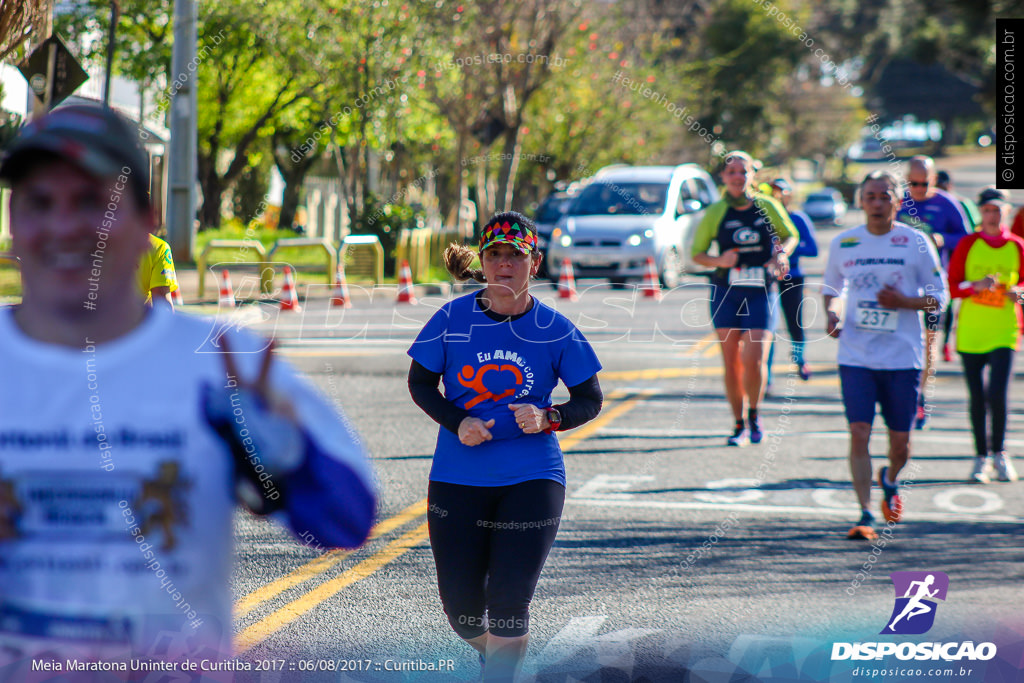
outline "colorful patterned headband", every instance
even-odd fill
[[[511,223],[507,222],[486,225],[480,239],[480,252],[497,243],[505,243],[513,245],[521,253],[528,254],[536,249],[536,235],[528,229],[520,226],[519,222]]]

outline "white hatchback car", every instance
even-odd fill
[[[689,255],[694,234],[707,206],[720,198],[711,176],[695,163],[676,166],[618,167],[604,170],[588,182],[573,199],[551,234],[547,252],[548,271],[552,280],[557,280],[563,259],[570,259],[576,278],[596,277],[609,279],[612,284],[620,286],[631,280],[640,281],[645,275],[647,257],[653,257],[661,285],[670,288],[677,286],[682,273],[695,268]]]

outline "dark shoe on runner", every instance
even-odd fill
[[[751,443],[756,444],[760,443],[763,438],[763,432],[761,427],[760,418],[756,418],[750,421],[749,437]]]
[[[727,442],[729,446],[743,447],[747,446],[751,442],[750,433],[745,427],[737,425],[733,435],[728,438]]]

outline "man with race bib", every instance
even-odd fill
[[[883,491],[882,513],[888,523],[898,523],[902,514],[897,478],[909,458],[909,433],[915,417],[923,353],[921,311],[941,314],[949,298],[938,256],[930,239],[922,232],[894,221],[900,205],[899,183],[893,175],[883,172],[872,172],[861,183],[860,198],[867,223],[840,233],[831,243],[824,282],[824,303],[828,312],[826,333],[839,339],[838,359],[843,401],[850,432],[850,468],[855,492],[862,511],[860,521],[850,532],[850,537],[875,538],[874,518],[869,509],[872,468],[868,446],[877,403],[889,431],[889,465],[878,472],[878,482]],[[846,290],[843,324],[831,304]]]

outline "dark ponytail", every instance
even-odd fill
[[[456,281],[465,281],[471,279],[481,283],[486,283],[482,269],[470,269],[478,254],[466,245],[452,242],[445,250],[443,254],[444,266]]]

